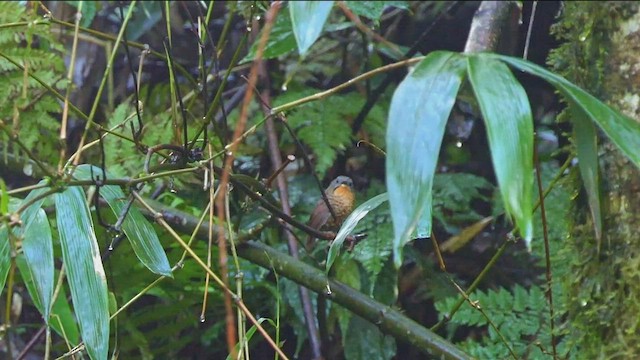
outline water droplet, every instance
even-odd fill
[[[23,173],[28,176],[32,176],[34,172],[33,164],[29,162],[30,163],[26,163],[23,167]]]
[[[258,15],[254,18],[256,18],[256,20],[260,21],[261,19],[261,15]]]
[[[579,37],[579,40],[582,42],[586,41],[586,37],[587,36],[583,35]]]
[[[231,151],[227,151],[226,154],[228,156],[233,156],[233,152]]]
[[[200,320],[201,323],[204,323],[205,321],[205,316],[203,315],[201,315],[199,320]]]
[[[456,143],[456,147],[459,148],[461,148],[463,145],[462,141],[458,140]]]
[[[113,248],[113,244],[111,244],[108,246],[108,250],[111,251],[113,251],[114,247]]]
[[[283,84],[281,87],[281,91],[285,92],[286,91],[288,90],[287,84]]]
[[[253,29],[249,26],[247,26],[246,29],[247,32],[251,32],[252,30]]]

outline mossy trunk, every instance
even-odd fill
[[[575,224],[567,244],[574,256],[572,278],[564,280],[564,290],[568,295],[566,321],[576,345],[570,352],[578,358],[617,358],[632,359],[640,356],[640,171],[600,132],[599,145],[601,192],[603,216],[603,235],[599,249],[588,210],[585,201],[578,200],[575,207]],[[565,9],[555,29],[558,37],[564,43],[550,56],[550,61],[557,71],[627,115],[640,121],[640,23],[640,6],[633,2],[565,2]],[[577,182],[576,190],[582,193],[581,184]]]

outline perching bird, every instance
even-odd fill
[[[346,176],[337,176],[330,184],[325,191],[326,195],[335,215],[335,219],[331,214],[324,199],[320,198],[313,211],[307,224],[311,227],[318,230],[330,230],[334,231],[339,229],[345,219],[352,212],[355,197],[353,189],[353,183],[352,179]],[[307,242],[307,249],[310,249],[314,238],[310,235]]]

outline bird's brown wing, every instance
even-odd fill
[[[329,219],[331,215],[328,209],[326,204],[323,199],[320,199],[316,205],[313,211],[307,224],[311,227],[315,229],[319,230],[326,224]]]
[[[307,224],[308,225],[313,228],[319,230],[326,224],[329,219],[331,215],[324,200],[320,199],[316,205],[313,211]],[[307,249],[311,249],[314,239],[313,235],[309,235],[306,245]]]

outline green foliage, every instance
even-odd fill
[[[377,23],[386,7],[395,7],[404,9],[408,8],[408,1],[346,1],[345,3],[354,14],[366,17],[373,20]]]
[[[3,58],[0,58],[0,117],[16,132],[20,132],[20,140],[38,159],[50,163],[56,163],[59,147],[57,141],[60,123],[55,116],[62,110],[57,100],[32,78],[27,74],[29,73],[41,79],[47,84],[59,89],[63,86],[64,63],[58,53],[61,49],[57,39],[46,24],[33,11],[27,11],[25,7],[18,2],[4,2],[0,14],[0,24],[21,21],[38,21],[32,25],[21,28],[0,28],[0,52],[24,66],[27,72],[21,70]],[[3,144],[10,144],[12,151],[21,152],[17,146],[8,141],[3,133],[0,137]]]
[[[636,236],[630,230],[638,220],[628,208],[620,212],[612,204],[620,201],[620,188],[625,186],[626,178],[637,176],[637,172],[629,172],[629,161],[623,160],[607,144],[600,147],[597,160],[609,166],[602,171],[603,189],[611,189],[603,198],[607,215],[604,219],[605,230],[600,252],[588,217],[582,208],[584,192],[574,194],[573,208],[575,215],[570,226],[571,236],[566,239],[558,253],[575,259],[565,265],[570,278],[562,282],[565,297],[566,321],[571,332],[571,338],[584,356],[594,358],[635,358],[640,351],[636,338],[638,327],[637,319],[640,312],[637,301],[629,299],[630,294],[637,294],[639,256],[635,245],[629,241]],[[633,2],[619,2],[604,6],[585,2],[583,7],[573,3],[567,3],[560,19],[551,31],[562,44],[550,54],[548,62],[555,71],[599,97],[608,96],[610,101],[619,106],[624,106],[623,94],[629,92],[629,78],[623,69],[627,64],[629,52],[635,56],[634,47],[620,48],[621,39],[635,33],[626,26],[637,23],[638,4]],[[563,121],[573,120],[574,113],[566,111],[558,117]],[[571,178],[574,189],[579,187],[577,173],[573,170]]]
[[[456,312],[450,320],[447,331],[452,335],[459,326],[470,326],[476,328],[478,333],[482,336],[480,341],[468,340],[461,343],[462,348],[477,359],[501,359],[511,357],[507,345],[512,348],[518,358],[542,358],[546,356],[540,349],[550,350],[550,342],[547,304],[542,288],[533,286],[528,290],[517,284],[512,291],[502,288],[485,292],[477,291],[469,295],[470,300],[484,311],[486,317],[478,310],[467,303]],[[435,307],[439,312],[439,319],[448,316],[448,312],[458,300],[458,295],[435,303]],[[506,340],[506,345],[489,321],[495,326]],[[540,347],[533,345],[539,342]]]
[[[82,3],[82,18],[79,26],[85,27],[89,27],[91,24],[101,4],[99,2],[87,1]],[[68,0],[64,2],[71,5],[77,9],[80,1],[70,1]]]
[[[464,173],[444,173],[435,175],[433,186],[433,217],[438,220],[450,234],[455,234],[459,232],[460,228],[483,218],[473,207],[474,203],[480,201],[489,201],[494,186],[484,178],[472,174]]]
[[[294,128],[299,139],[309,146],[315,155],[315,170],[321,177],[332,166],[338,154],[343,154],[347,147],[351,142],[351,129],[350,122],[357,114],[366,100],[358,93],[352,92],[340,96],[336,96],[326,100],[304,104],[291,111],[287,117],[289,124]],[[296,91],[292,89],[275,99],[273,104],[277,106],[314,93],[311,89]],[[382,112],[378,109],[370,114],[372,121],[377,122],[381,121]]]

